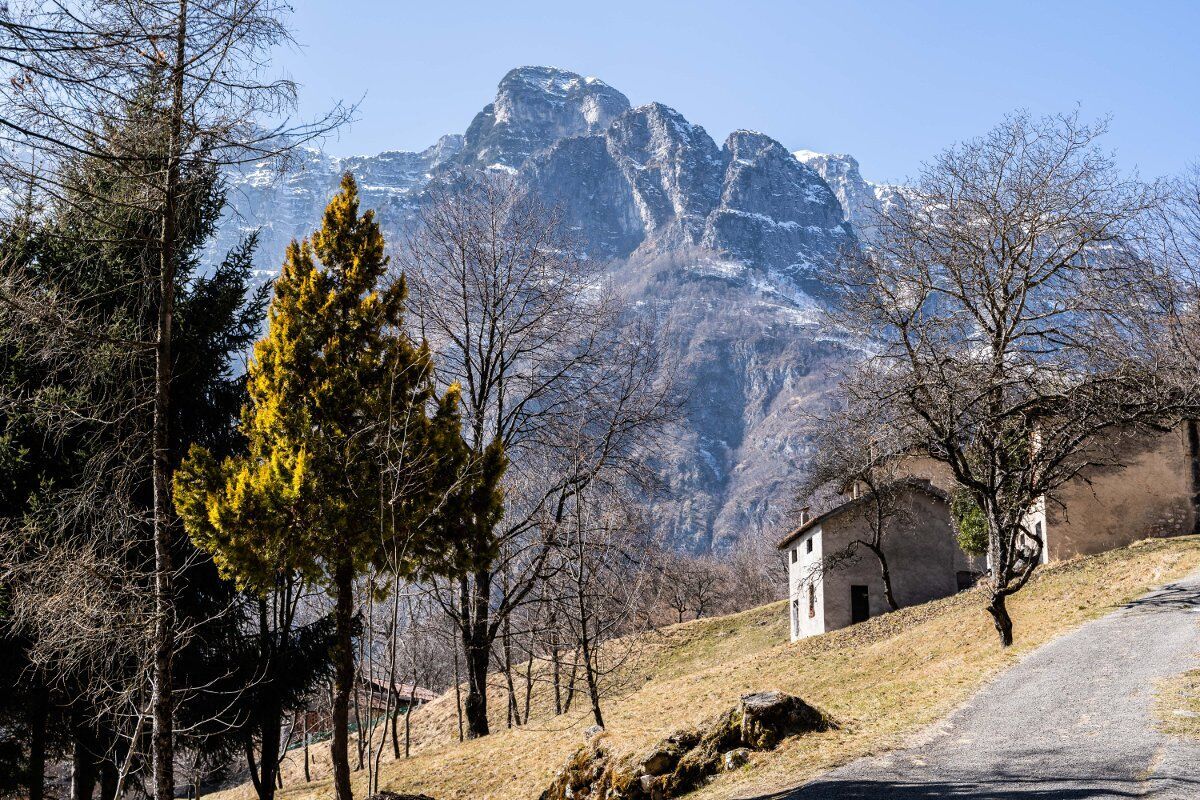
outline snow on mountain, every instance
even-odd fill
[[[820,153],[809,150],[798,150],[793,153],[796,160],[816,171],[834,192],[845,213],[847,221],[855,226],[861,238],[870,240],[876,214],[902,200],[902,188],[893,185],[872,183],[862,178],[858,161],[849,155]]]
[[[374,207],[390,241],[399,242],[429,182],[453,170],[502,169],[558,209],[588,257],[609,262],[613,283],[625,289],[634,307],[654,316],[685,384],[686,418],[654,458],[671,492],[654,508],[662,531],[682,550],[719,550],[741,536],[779,533],[789,522],[793,494],[811,454],[807,421],[829,388],[835,370],[851,354],[822,323],[820,273],[843,248],[857,246],[863,223],[881,203],[891,202],[896,189],[867,183],[852,157],[789,151],[764,133],[738,130],[718,146],[705,130],[661,102],[631,108],[626,96],[602,81],[552,67],[520,67],[502,77],[494,101],[479,111],[464,135],[448,135],[420,153],[393,152],[339,159],[306,150],[299,169],[280,177],[256,167],[231,176],[231,211],[214,246],[215,257],[253,226],[262,230],[258,264],[273,275],[289,239],[311,233],[343,170],[352,170],[361,183],[364,207]]]

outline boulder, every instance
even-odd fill
[[[579,748],[564,767],[558,773],[551,784],[540,796],[540,800],[571,800],[587,797],[592,793],[593,787],[606,776],[609,763],[609,753],[595,736],[590,742]]]
[[[749,761],[750,750],[747,748],[738,748],[722,754],[722,769],[727,772],[739,768]]]
[[[638,763],[641,773],[650,776],[662,776],[673,772],[683,755],[696,746],[702,737],[698,731],[687,731],[676,733],[659,743],[641,758]]]
[[[784,738],[802,733],[825,730],[831,727],[828,719],[819,711],[800,698],[775,690],[742,695],[739,708],[741,719],[740,733],[742,744],[754,750],[772,749]]]
[[[433,798],[423,794],[398,793],[389,791],[380,791],[369,797],[368,800],[433,800]]]
[[[649,800],[662,800],[666,797],[665,788],[667,778],[647,775],[642,775],[639,780],[639,785],[643,797]]]
[[[580,748],[541,796],[539,800],[665,800],[678,797],[702,785],[723,771],[734,770],[747,763],[752,751],[774,748],[784,737],[815,730],[824,730],[832,725],[825,716],[799,698],[775,690],[744,695],[737,706],[716,717],[701,730],[680,731],[664,739],[639,757],[613,757],[604,744],[606,738],[598,733],[588,735],[586,744]]]

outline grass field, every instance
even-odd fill
[[[1035,647],[1157,586],[1200,568],[1200,537],[1145,541],[1125,549],[1043,568],[1032,583],[1009,602],[1017,628],[1014,647],[1001,650],[980,596],[973,591],[876,618],[851,628],[791,644],[787,642],[787,611],[783,602],[724,617],[689,622],[639,637],[636,657],[623,667],[620,694],[606,700],[604,707],[610,746],[617,751],[638,751],[677,729],[697,723],[735,704],[742,693],[776,688],[802,697],[835,718],[839,729],[789,740],[773,752],[757,754],[745,768],[723,775],[694,795],[698,800],[754,795],[789,787],[852,758],[900,745],[917,731],[941,718],[997,673]],[[580,743],[591,718],[582,709],[560,718],[550,714],[547,689],[536,693],[531,723],[519,729],[504,730],[505,695],[498,687],[489,698],[497,733],[480,740],[459,744],[453,693],[423,707],[412,716],[415,746],[413,758],[390,761],[390,745],[382,770],[381,789],[419,791],[443,800],[525,800],[535,798]],[[305,784],[300,765],[294,758],[285,763],[283,800],[314,800],[331,796],[327,751],[316,747],[313,782]],[[249,800],[254,794],[248,785],[220,793],[221,800]],[[366,771],[355,774],[356,794],[365,796]]]
[[[1200,669],[1192,669],[1168,681],[1164,681],[1156,690],[1156,709],[1162,731],[1170,735],[1184,737],[1200,741]],[[1200,660],[1200,654],[1196,657]]]

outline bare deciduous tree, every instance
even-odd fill
[[[507,457],[503,519],[466,535],[452,560],[455,586],[441,595],[461,632],[468,687],[465,710],[469,736],[487,735],[487,673],[491,646],[513,610],[524,603],[544,576],[555,547],[554,528],[565,516],[573,496],[604,473],[640,472],[639,446],[672,414],[669,391],[648,326],[623,325],[620,305],[603,279],[602,265],[579,257],[554,213],[504,175],[471,173],[434,187],[407,248],[404,268],[413,290],[413,313],[435,351],[440,380],[461,384],[466,442],[477,461],[497,442]]]
[[[922,444],[934,458],[943,462],[984,513],[988,531],[988,608],[1003,646],[1012,642],[1012,623],[1005,600],[1027,584],[1042,556],[1043,541],[1026,523],[1028,511],[1097,459],[1089,444],[1099,436],[1174,424],[1189,408],[1194,392],[1168,378],[1162,352],[1151,344],[1170,324],[1147,302],[1146,287],[1170,279],[1139,255],[1145,216],[1161,204],[1161,189],[1121,175],[1097,143],[1106,126],[1082,124],[1075,115],[1036,119],[1017,113],[983,136],[948,149],[925,167],[902,205],[882,211],[873,247],[847,254],[830,278],[840,295],[844,323],[868,342],[871,354],[844,389],[854,402],[877,407],[898,424],[904,439]]]
[[[638,644],[632,636],[620,637],[634,632],[638,607],[642,597],[642,585],[649,573],[650,539],[648,522],[639,512],[638,503],[619,488],[607,486],[576,494],[562,534],[559,610],[579,665],[582,669],[594,721],[601,729],[605,726],[601,705],[602,697],[621,688],[610,684],[634,654]]]
[[[153,373],[137,400],[150,410],[151,424],[146,440],[152,496],[148,508],[155,563],[149,568],[154,602],[150,668],[154,797],[167,800],[174,795],[173,656],[178,646],[172,581],[180,565],[173,563],[169,449],[176,279],[181,237],[178,217],[188,201],[186,173],[279,155],[297,142],[324,131],[344,117],[340,111],[313,127],[271,129],[264,124],[293,108],[296,86],[289,80],[265,77],[266,60],[273,49],[291,41],[282,19],[287,6],[277,0],[136,0],[119,3],[88,0],[80,3],[12,3],[0,10],[0,45],[4,53],[5,80],[0,83],[0,174],[15,184],[32,186],[31,193],[62,202],[74,193],[158,216],[157,230],[145,241],[129,243],[138,255],[151,322],[132,339],[112,343],[153,361]],[[10,284],[4,289],[8,306],[34,323],[61,322],[49,335],[72,340],[77,352],[93,346],[105,330],[104,321],[72,315],[72,299],[23,294],[20,286]],[[107,163],[122,175],[121,194],[106,194],[111,186],[78,184],[79,174],[68,167],[81,156]],[[129,99],[143,95],[158,113],[141,118],[129,117]]]
[[[824,554],[818,567],[822,572],[833,571],[858,561],[864,549],[878,562],[885,598],[891,611],[899,608],[894,592],[888,558],[888,540],[904,532],[913,519],[912,510],[906,500],[911,487],[904,479],[902,457],[907,449],[896,427],[878,413],[879,407],[860,404],[844,404],[827,413],[820,421],[814,443],[816,456],[799,494],[814,503],[823,490],[832,490],[836,503],[855,502],[860,506],[855,515],[863,521],[862,534],[851,539],[840,549]]]

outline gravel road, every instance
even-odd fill
[[[911,748],[859,760],[778,797],[792,800],[992,798],[999,800],[1095,800],[1102,798],[1150,798],[1154,800],[1200,800],[1200,745],[1165,736],[1156,729],[1152,710],[1155,681],[1200,665],[1200,574],[1164,587],[1035,651],[997,679]]]

